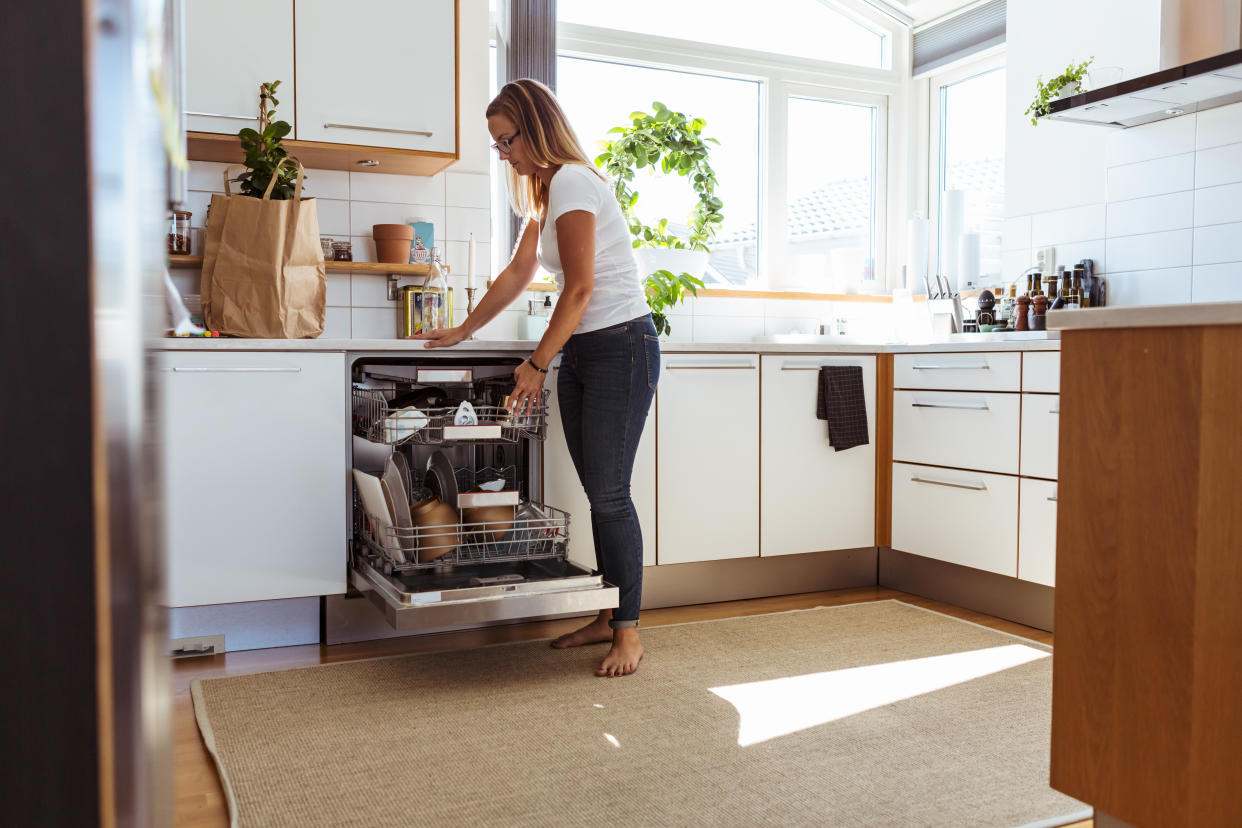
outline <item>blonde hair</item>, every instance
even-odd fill
[[[588,158],[565,114],[551,90],[539,81],[523,78],[505,84],[486,109],[485,116],[502,115],[511,121],[519,133],[527,157],[537,166],[543,168],[575,164],[586,166],[603,180],[602,176]],[[538,220],[544,216],[548,199],[548,185],[535,175],[521,176],[509,164],[506,176],[511,205],[517,215]]]

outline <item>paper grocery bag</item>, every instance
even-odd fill
[[[281,160],[299,164],[293,200],[272,200],[270,196],[277,177],[274,173],[263,198],[231,194],[229,176],[237,167],[225,169],[225,195],[212,195],[205,247],[200,296],[206,327],[221,334],[259,338],[313,338],[323,333],[326,301],[326,275],[320,242],[315,199],[301,199],[304,171],[301,164],[292,159]]]

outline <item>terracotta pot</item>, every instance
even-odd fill
[[[414,228],[406,224],[375,224],[373,228],[373,237],[376,245],[377,261],[385,263],[408,263],[410,259],[410,252],[414,235]]]
[[[432,561],[454,551],[459,543],[459,516],[455,509],[437,498],[433,497],[412,505],[412,519],[415,527],[446,527],[442,530],[430,532],[418,531],[418,558],[420,562]]]
[[[467,508],[462,510],[462,519],[464,524],[484,524],[466,526],[467,531],[479,532],[492,541],[500,542],[505,534],[511,530],[515,514],[515,506],[492,505],[479,507]]]

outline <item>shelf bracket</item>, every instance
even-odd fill
[[[399,274],[390,272],[388,273],[387,290],[387,297],[389,301],[399,301],[401,297],[399,287]]]

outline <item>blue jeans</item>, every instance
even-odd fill
[[[638,445],[657,385],[660,368],[660,346],[650,314],[606,328],[571,336],[563,348],[557,387],[559,406],[568,448],[589,501],[592,530],[598,566],[605,580],[619,589],[619,604],[609,624],[614,628],[637,627],[641,600],[643,545],[638,517],[630,493],[631,477]]]

